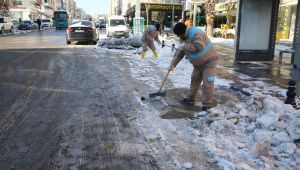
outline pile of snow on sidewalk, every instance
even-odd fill
[[[130,35],[130,37],[128,38],[114,38],[100,37],[99,41],[98,42],[98,46],[110,49],[125,49],[140,48],[142,45],[141,39],[141,35],[135,35],[137,36]]]
[[[191,133],[196,135],[198,142],[205,146],[207,154],[211,157],[216,159],[220,168],[223,169],[295,169],[300,166],[300,111],[297,111],[289,105],[283,104],[283,102],[273,97],[258,92],[250,97],[246,97],[245,101],[211,109],[207,112],[202,112],[198,113],[198,119],[190,121],[192,128]]]
[[[218,165],[219,169],[233,170],[236,169],[240,170],[263,169],[299,169],[300,165],[300,111],[293,108],[292,106],[284,104],[283,101],[266,93],[268,91],[279,92],[284,95],[285,90],[265,84],[266,83],[258,81],[256,82],[249,82],[250,88],[242,90],[251,92],[252,96],[244,96],[242,101],[215,107],[205,112],[200,112],[195,115],[196,119],[185,121],[188,125],[190,134],[194,139],[193,144],[202,146],[209,157],[215,160]],[[155,64],[163,70],[166,70],[174,54],[169,47],[161,48],[156,44],[159,55],[158,59],[153,58],[151,52],[147,52],[146,56],[146,60],[141,60],[139,55],[130,55],[131,70],[134,77],[143,81],[150,85],[150,89],[157,89],[161,81],[159,77],[156,77],[157,81],[153,80],[153,76],[151,72],[152,65]],[[192,66],[187,60],[183,60],[178,65],[174,71],[170,74],[169,79],[173,84],[175,88],[189,88],[190,76],[192,70]],[[221,87],[231,88],[228,84],[229,80],[225,80],[221,77],[217,77],[215,82],[216,88]],[[172,40],[167,44],[177,43]],[[257,88],[259,84],[263,89]],[[133,67],[137,64],[137,68]]]

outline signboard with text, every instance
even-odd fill
[[[148,10],[157,11],[172,11],[173,9],[173,4],[161,4],[145,3],[141,3],[141,10],[144,11]],[[183,9],[181,4],[174,4],[174,11],[179,12],[183,11],[181,10]]]

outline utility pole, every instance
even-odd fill
[[[196,27],[196,23],[197,13],[197,3],[194,3],[193,14],[193,26]]]
[[[172,23],[171,28],[174,24],[174,0],[172,0]]]
[[[140,34],[144,32],[144,18],[142,18],[140,17],[140,13],[141,7],[140,0],[136,0],[135,19],[134,17],[133,28],[133,33],[136,34]]]
[[[293,80],[297,81],[296,82],[296,95],[299,96],[300,96],[300,4],[298,3],[297,7],[296,20],[295,29],[293,45],[293,50],[295,50],[294,62],[293,71],[292,76],[293,74]]]
[[[135,13],[135,17],[138,18],[140,17],[140,0],[136,0],[136,6]]]
[[[61,0],[61,10],[65,9],[64,8],[64,2],[65,1]]]
[[[148,4],[149,6],[148,2],[146,5],[145,3],[146,11],[146,16],[147,14],[146,18],[146,23],[148,28],[149,24],[149,8]]]

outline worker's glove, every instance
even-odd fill
[[[179,44],[178,49],[179,50],[184,50],[185,44],[184,42],[183,42]]]
[[[174,65],[170,65],[168,69],[169,72],[174,70]]]

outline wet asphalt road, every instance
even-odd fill
[[[39,169],[160,169],[161,164],[152,153],[139,130],[131,126],[128,119],[134,111],[136,103],[132,101],[133,96],[132,89],[136,86],[126,72],[127,66],[115,57],[107,57],[114,55],[109,52],[98,52],[93,45],[66,45],[64,31],[47,30],[38,32],[0,37],[0,140],[0,170],[13,169],[31,170]],[[120,70],[120,66],[115,66],[118,61],[121,66],[125,70]]]

